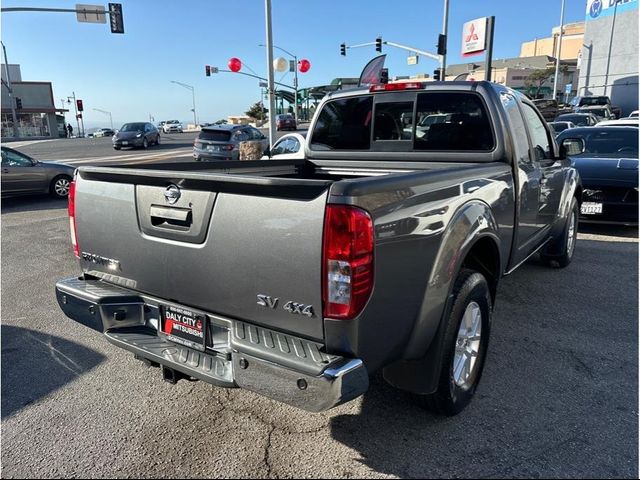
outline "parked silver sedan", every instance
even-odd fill
[[[60,163],[46,162],[39,161],[13,149],[3,146],[1,150],[2,160],[2,171],[1,180],[2,196],[29,194],[49,193],[56,198],[66,198],[69,192],[70,184],[73,178],[75,167]]]

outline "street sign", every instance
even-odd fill
[[[407,64],[410,65],[414,65],[418,64],[419,58],[419,56],[418,55],[415,55],[407,57]]]
[[[100,5],[76,4],[76,8],[77,21],[83,23],[106,23],[105,7]]]
[[[219,71],[218,67],[212,67],[214,66],[210,67],[210,70],[212,74],[217,74]]]
[[[259,87],[266,88],[268,87],[268,83],[264,81],[260,81],[259,83]]]
[[[465,23],[463,27],[462,42],[462,55],[467,56],[476,55],[482,53],[486,48],[486,34],[488,17],[476,19]]]
[[[565,93],[567,94],[571,93],[572,89],[572,84],[570,83],[568,84],[566,84],[565,89]]]
[[[114,33],[124,34],[123,16],[122,9],[122,4],[116,3],[109,3],[110,22],[111,32]]]

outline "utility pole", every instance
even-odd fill
[[[272,23],[271,20],[271,0],[265,0],[266,39],[267,60],[268,82],[269,106],[269,145],[272,146],[276,140],[275,107],[274,82],[273,59]]]
[[[444,81],[446,73],[446,47],[448,42],[447,38],[448,30],[448,22],[449,4],[449,0],[444,0],[443,26],[442,30],[445,40],[445,51],[441,57],[441,80]]]
[[[17,113],[16,115],[15,101],[13,97],[13,93],[10,76],[9,69],[9,64],[6,52],[6,47],[2,41],[2,46],[4,57],[5,62],[6,84],[11,107],[12,117],[14,136],[17,139],[19,135],[18,130]]]
[[[565,0],[562,0],[561,9],[560,30],[557,49],[556,58],[556,63],[554,79],[553,93],[553,97],[554,101],[557,97],[557,88],[559,72],[562,42],[564,26],[564,16]]]
[[[198,124],[197,120],[195,104],[195,87],[181,82],[171,80],[170,83],[174,83],[179,85],[189,90],[191,90],[192,94],[192,101],[193,107],[192,109],[194,117],[194,125],[196,128]]]

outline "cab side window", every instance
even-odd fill
[[[523,113],[530,133],[535,159],[539,161],[553,158],[552,154],[551,145],[547,132],[542,120],[532,106],[523,102]]]

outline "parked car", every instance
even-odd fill
[[[162,128],[163,133],[183,133],[183,127],[181,123],[179,121],[175,120],[171,120],[165,122]]]
[[[616,119],[608,105],[603,105],[601,106],[590,106],[580,107],[575,109],[575,113],[582,113],[593,114],[599,121]]]
[[[160,131],[164,130],[163,129],[163,127],[166,122],[167,121],[160,121],[157,126],[157,129]]]
[[[559,121],[555,122],[549,122],[549,125],[553,131],[556,135],[556,136],[563,131],[567,129],[573,128],[577,128],[575,124],[569,121]]]
[[[240,147],[240,143],[249,141],[254,142],[260,142],[262,152],[267,149],[269,144],[268,138],[263,135],[259,130],[253,127],[244,125],[220,125],[202,128],[194,142],[194,149],[193,154],[196,161],[233,160],[239,160]]]
[[[640,122],[638,117],[631,118],[627,117],[628,118],[623,118],[615,120],[600,121],[597,125],[598,127],[607,126],[621,126],[640,127]]]
[[[112,138],[113,146],[115,150],[119,150],[123,147],[141,147],[145,149],[152,145],[156,145],[160,144],[160,133],[154,125],[148,122],[125,123]]]
[[[102,128],[93,132],[93,137],[111,137],[115,134],[114,130],[113,130],[109,128]]]
[[[553,99],[535,99],[531,101],[538,109],[542,115],[545,120],[551,121],[557,117],[559,108],[557,100]]]
[[[292,114],[279,114],[275,116],[276,120],[276,127],[277,131],[284,130],[296,130],[297,128],[296,120]]]
[[[75,167],[59,163],[39,161],[10,147],[1,146],[1,164],[2,168],[1,183],[2,196],[48,193],[57,198],[67,198],[71,182],[73,178]]]
[[[274,160],[297,159],[305,159],[305,134],[297,133],[290,133],[283,136],[275,142],[273,146],[262,159],[266,160],[270,159]]]
[[[567,139],[581,139],[585,145],[583,153],[570,156],[573,164],[580,174],[583,186],[583,202],[581,206],[581,221],[597,223],[616,223],[628,225],[638,225],[638,129],[633,127],[596,126],[587,128],[579,128],[563,131],[556,140],[560,143]]]
[[[639,110],[635,110],[631,112],[627,118],[638,118],[639,116]]]
[[[571,122],[577,126],[594,126],[599,122],[596,116],[591,113],[569,113],[567,114],[563,114],[556,117],[555,122],[564,121]]]
[[[621,114],[621,107],[613,106],[609,97],[607,96],[578,96],[573,99],[570,103],[576,109],[581,107],[596,106],[608,106],[613,114],[615,118],[620,118]]]
[[[472,399],[480,380],[489,344],[491,318],[501,278],[538,251],[551,266],[567,267],[575,254],[581,186],[579,177],[564,152],[581,147],[580,139],[558,145],[536,107],[520,93],[490,82],[415,82],[404,84],[384,84],[329,93],[319,104],[309,131],[304,161],[294,160],[206,164],[164,163],[161,170],[132,167],[80,167],[76,180],[70,222],[81,274],[58,281],[55,294],[65,315],[104,334],[106,339],[151,366],[160,367],[165,380],[198,379],[223,387],[241,387],[306,410],[323,411],[366,393],[370,375],[380,372],[388,383],[412,394],[418,404],[445,416],[459,413]],[[451,121],[431,125],[427,136],[403,138],[402,114],[414,112],[413,119],[438,113],[451,114]],[[525,298],[533,286],[511,282],[511,288],[523,289],[511,298]],[[122,370],[105,368],[100,374],[122,377]]]

